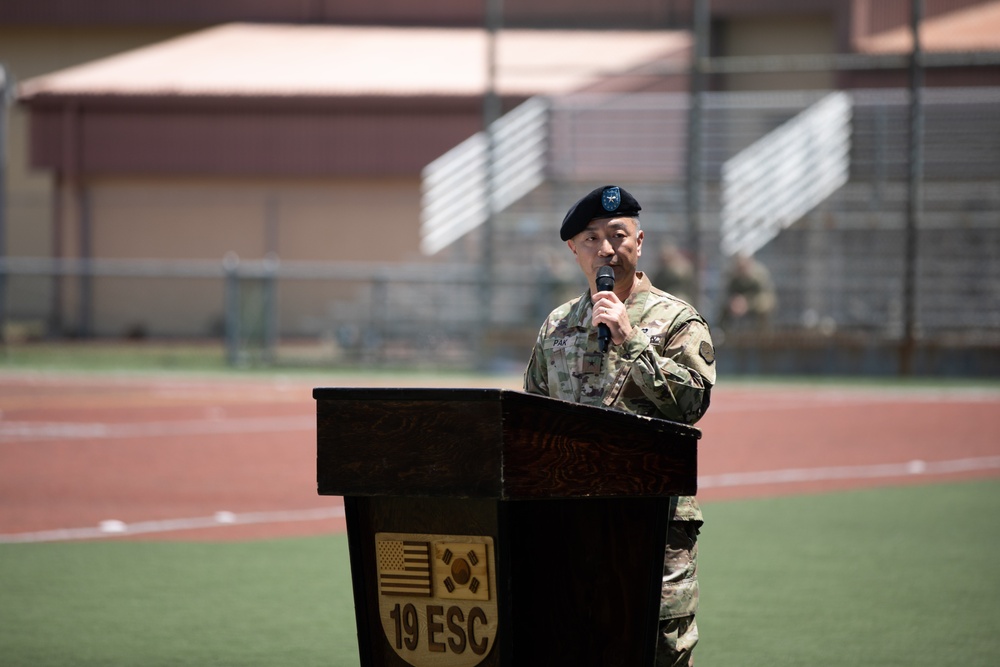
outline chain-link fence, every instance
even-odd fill
[[[712,324],[721,347],[720,359],[743,371],[896,373],[901,369],[906,319],[907,226],[910,213],[909,93],[905,90],[859,90],[850,92],[849,144],[842,185],[757,250],[754,257],[770,274],[775,306],[765,317],[727,317],[729,274],[735,260],[723,253],[724,165],[749,147],[783,127],[828,95],[822,92],[707,93],[703,101],[702,209],[695,248],[692,244],[683,172],[686,95],[643,96],[631,101],[588,103],[579,98],[553,103],[553,118],[568,117],[575,147],[554,153],[552,171],[565,179],[535,192],[513,215],[503,245],[514,242],[520,229],[535,247],[546,239],[533,233],[538,217],[548,217],[550,239],[564,210],[596,180],[624,180],[643,205],[642,223],[647,235],[642,268],[656,275],[659,243],[668,238],[686,250],[698,266],[697,306]],[[1000,363],[1000,221],[1000,90],[992,88],[960,89],[926,89],[923,93],[924,127],[913,289],[916,348],[911,361],[914,372],[997,375]],[[756,188],[768,176],[762,173],[750,179]],[[785,191],[805,186],[792,182]],[[642,180],[639,170],[655,178]]]
[[[689,296],[709,320],[720,343],[720,362],[735,371],[898,372],[898,350],[904,335],[909,98],[906,90],[850,91],[849,143],[844,183],[756,251],[755,258],[769,271],[775,306],[765,318],[727,317],[727,276],[732,259],[722,252],[725,163],[824,98],[824,93],[706,93],[703,102],[702,210],[697,231],[688,224],[685,173],[686,94],[652,94],[597,98],[575,96],[549,100],[546,181],[497,216],[492,236],[497,264],[491,270],[477,264],[479,232],[423,263],[388,264],[213,260],[140,262],[123,260],[60,261],[9,257],[0,265],[7,305],[6,322],[28,335],[69,335],[65,314],[80,312],[81,283],[91,304],[86,315],[92,334],[104,337],[225,338],[232,362],[459,366],[523,366],[541,318],[555,305],[584,288],[583,279],[556,232],[564,212],[582,193],[603,182],[621,183],[640,199],[646,242],[640,268],[656,275],[663,243],[672,240],[697,268],[696,292]],[[1000,88],[926,89],[922,183],[916,257],[916,371],[984,375],[1000,373],[1000,108]]]

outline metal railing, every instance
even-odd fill
[[[422,172],[421,249],[425,255],[434,255],[462,236],[483,224],[491,213],[497,214],[527,194],[544,181],[545,171],[547,101],[543,98],[532,98],[493,123],[489,131],[493,137],[495,153],[491,165],[489,132],[477,133],[425,167]],[[493,177],[488,173],[492,167]],[[496,184],[491,191],[491,182]]]
[[[722,252],[728,256],[739,254],[752,255],[780,233],[821,203],[847,182],[849,169],[851,101],[845,92],[832,93],[760,139],[724,163],[721,178],[721,218]]]

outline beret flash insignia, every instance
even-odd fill
[[[615,186],[603,189],[601,201],[604,210],[611,212],[617,210],[621,202],[621,196],[619,187]]]

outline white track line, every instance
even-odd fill
[[[69,423],[47,422],[0,422],[0,443],[20,441],[126,438],[141,438],[159,436],[184,436],[247,433],[308,431],[316,431],[316,420],[314,416],[250,418],[128,423]]]
[[[221,526],[272,523],[286,523],[335,519],[345,517],[344,506],[298,510],[246,513],[239,514],[225,511],[221,511],[210,517],[203,517],[148,521],[127,524],[116,520],[105,521],[95,527],[50,530],[24,533],[0,534],[0,543],[31,543],[98,539],[208,528],[216,528]]]
[[[698,489],[724,488],[833,480],[846,480],[892,478],[919,475],[935,475],[1000,469],[1000,456],[992,456],[929,462],[916,460],[901,463],[792,469],[713,475],[698,477]],[[96,539],[236,525],[324,520],[344,517],[344,507],[237,514],[229,512],[218,512],[211,517],[151,521],[128,524],[113,520],[103,522],[97,527],[52,530],[24,533],[0,534],[0,543],[28,543]]]
[[[987,470],[1000,468],[1000,456],[986,457],[927,462],[922,460],[912,460],[907,462],[852,466],[840,466],[792,469],[752,472],[730,473],[698,477],[698,489],[737,487],[836,480],[853,480],[901,477],[915,475],[928,475]]]
[[[888,403],[929,404],[1000,404],[1000,392],[988,389],[924,390],[890,390],[878,391],[867,389],[851,390],[824,390],[795,392],[784,390],[763,390],[754,393],[742,391],[732,394],[720,392],[709,410],[708,416],[722,412],[751,412],[793,410],[806,408],[843,407]]]

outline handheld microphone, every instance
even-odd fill
[[[598,292],[609,291],[613,291],[615,280],[614,272],[611,266],[603,266],[598,269],[596,280],[596,287]],[[600,353],[607,352],[611,336],[609,326],[601,322],[598,326],[598,340]]]

